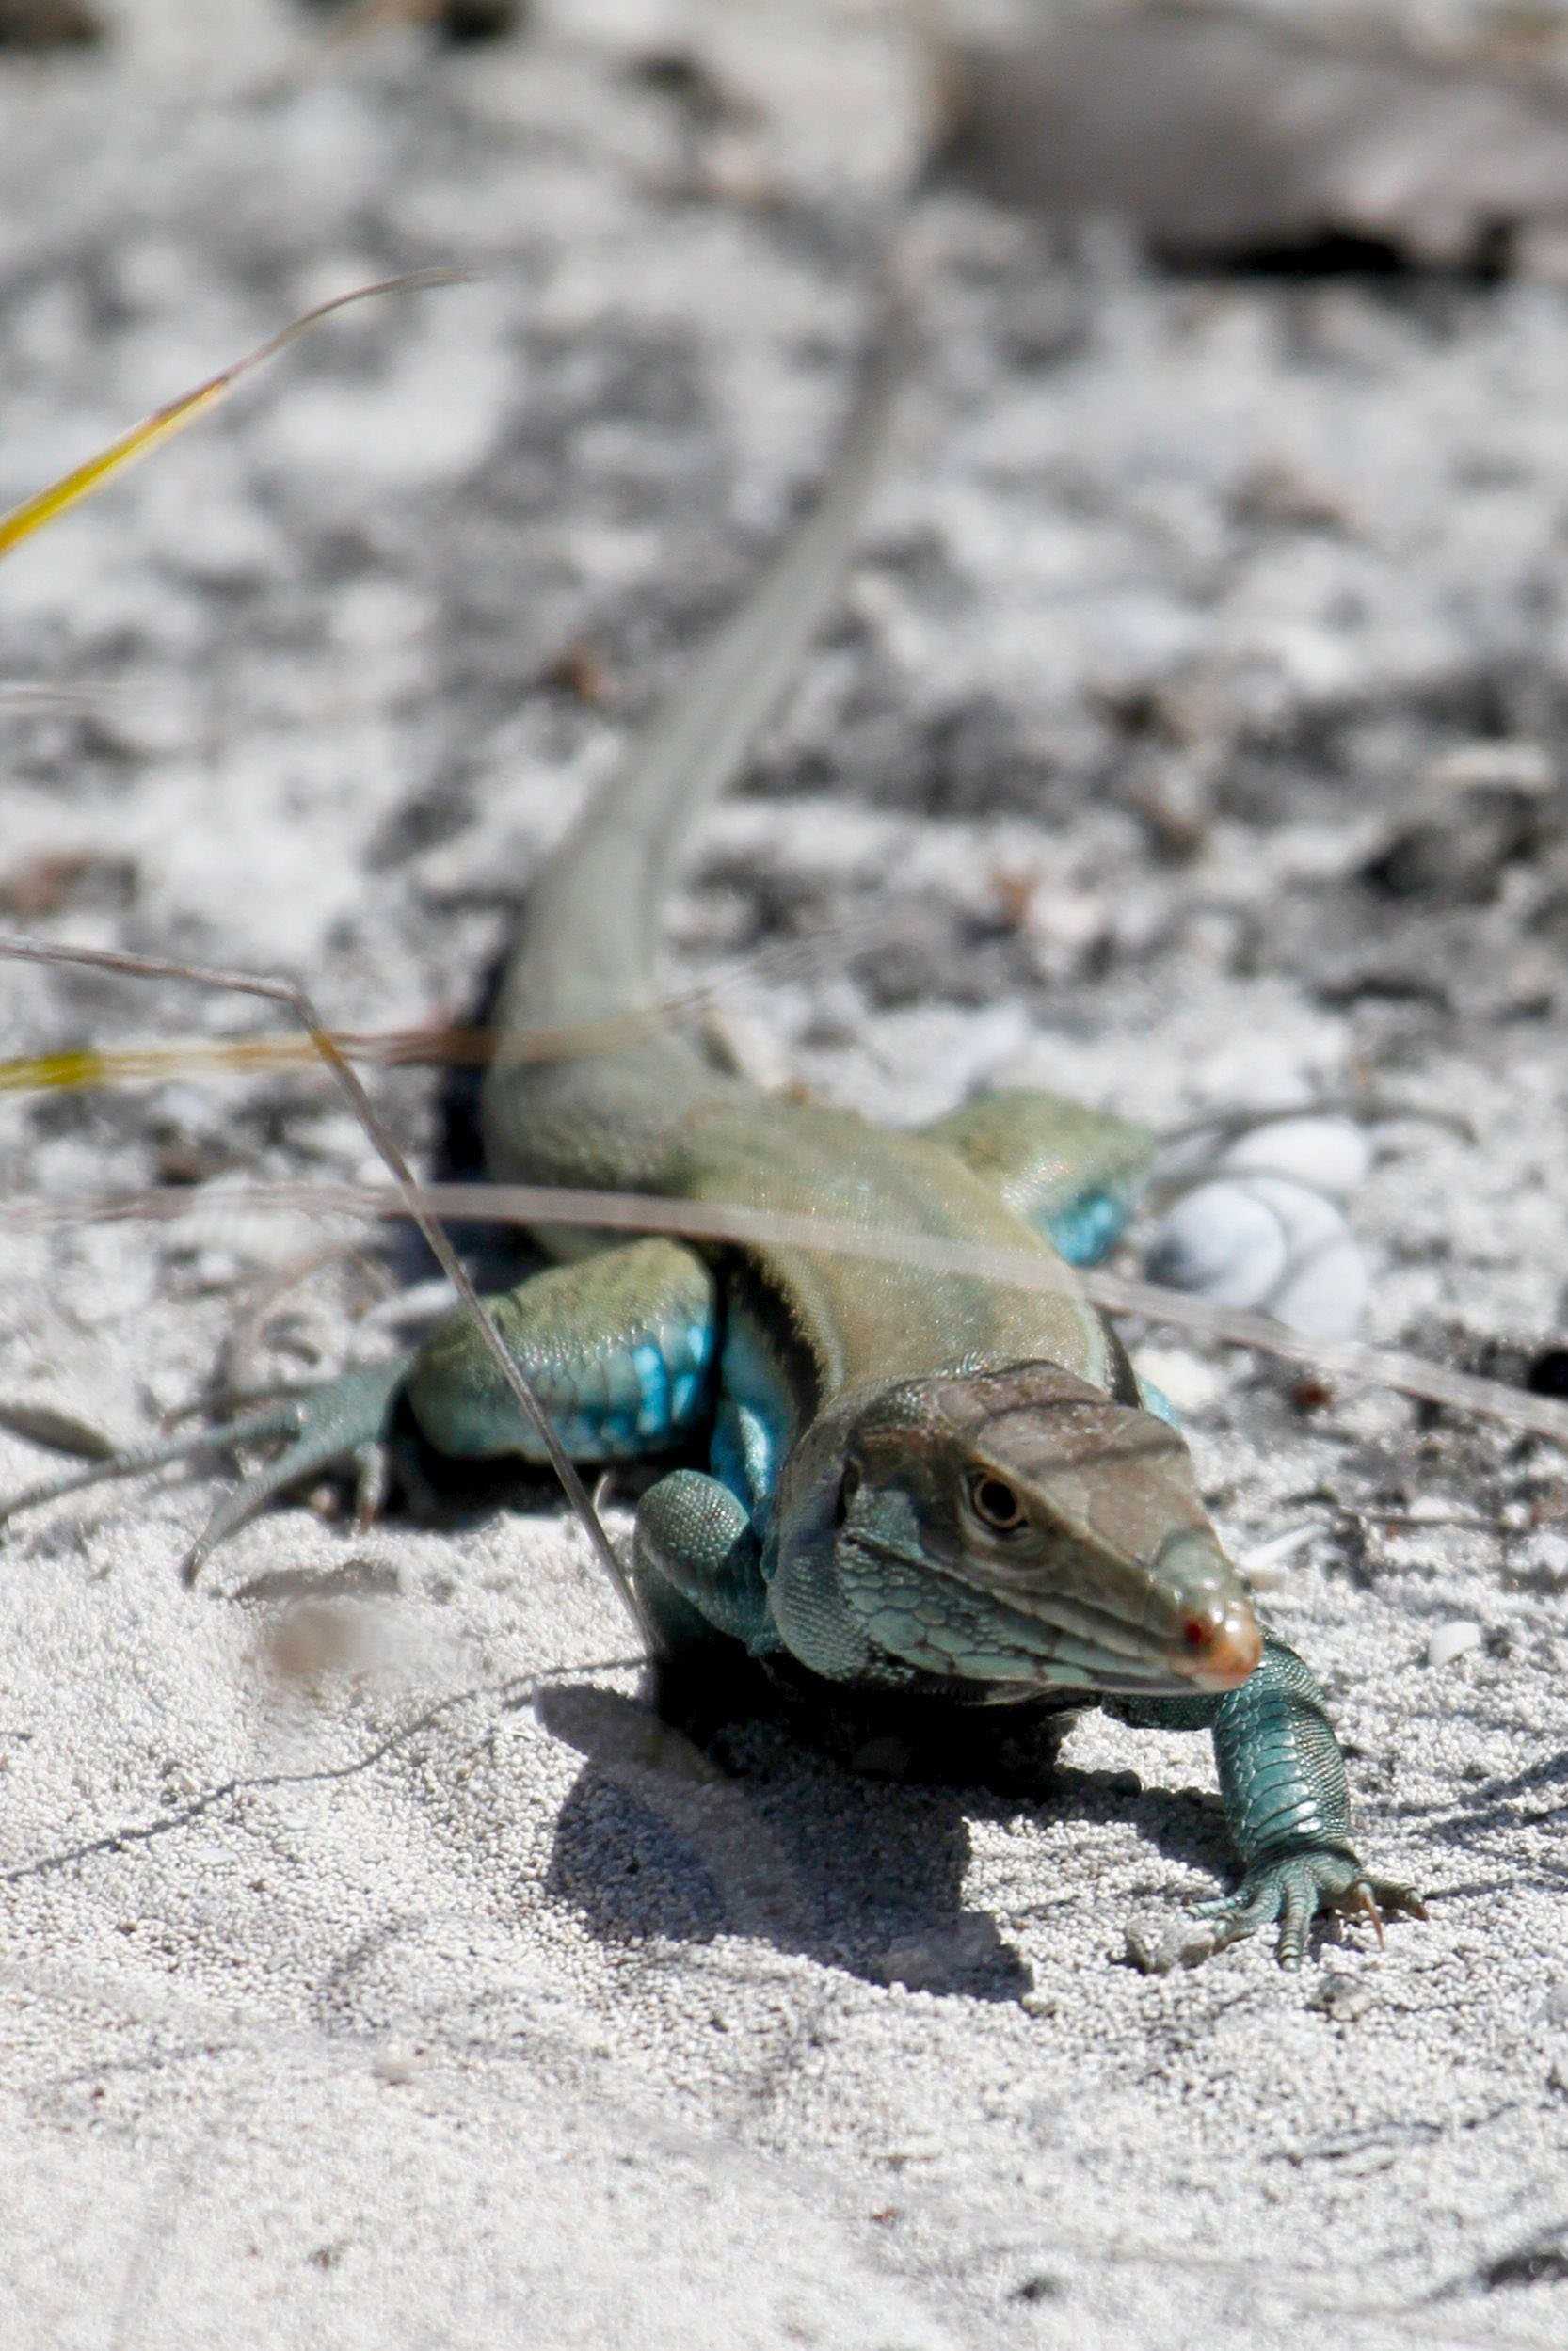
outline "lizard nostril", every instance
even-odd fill
[[[1185,1618],[1180,1628],[1180,1641],[1196,1677],[1207,1687],[1224,1688],[1239,1686],[1256,1668],[1262,1654],[1262,1637],[1250,1609],[1225,1608],[1208,1613],[1195,1611]]]

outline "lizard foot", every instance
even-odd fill
[[[360,1518],[378,1500],[380,1446],[408,1367],[402,1359],[350,1370],[313,1387],[284,1392],[269,1401],[211,1428],[122,1451],[27,1489],[0,1504],[0,1527],[23,1511],[104,1482],[234,1450],[249,1444],[280,1443],[281,1448],[218,1505],[181,1565],[184,1581],[192,1583],[211,1551],[279,1494],[323,1470],[349,1460],[357,1465]]]
[[[1248,1869],[1240,1885],[1230,1894],[1195,1905],[1192,1925],[1164,1937],[1151,1939],[1132,1928],[1128,1937],[1128,1958],[1144,1973],[1164,1974],[1179,1966],[1190,1966],[1277,1922],[1276,1957],[1283,1967],[1297,1971],[1304,1958],[1310,1927],[1317,1915],[1333,1912],[1363,1919],[1372,1927],[1381,1945],[1385,1916],[1427,1917],[1420,1896],[1404,1885],[1368,1877],[1355,1855],[1343,1847],[1321,1845],[1296,1847],[1260,1859]]]

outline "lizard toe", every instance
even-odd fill
[[[216,1507],[182,1563],[183,1581],[193,1585],[211,1552],[276,1497],[315,1474],[347,1461],[356,1467],[358,1507],[374,1517],[384,1495],[385,1477],[378,1462],[387,1421],[405,1375],[404,1364],[396,1361],[351,1369],[314,1388],[296,1392],[279,1402],[266,1428],[235,1425],[209,1432],[209,1445],[261,1435],[289,1438],[280,1450],[249,1476]]]
[[[1222,1949],[1267,1927],[1278,1925],[1274,1949],[1280,1965],[1297,1971],[1305,1958],[1311,1927],[1317,1917],[1330,1913],[1359,1917],[1371,1926],[1381,1944],[1385,1915],[1427,1916],[1424,1905],[1410,1888],[1368,1877],[1356,1856],[1345,1848],[1324,1845],[1300,1847],[1262,1858],[1249,1868],[1240,1885],[1230,1894],[1195,1906],[1197,1916],[1212,1924],[1214,1950]]]

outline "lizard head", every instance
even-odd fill
[[[811,1655],[812,1645],[860,1643],[864,1667],[876,1654],[931,1672],[1028,1689],[1065,1687],[1156,1697],[1225,1691],[1245,1680],[1261,1656],[1261,1636],[1248,1597],[1201,1507],[1185,1443],[1171,1427],[1047,1362],[941,1373],[844,1398],[792,1458],[780,1488],[779,1539],[769,1605],[790,1648],[823,1671],[844,1670]],[[792,1501],[804,1520],[815,1515],[817,1541],[790,1542]]]

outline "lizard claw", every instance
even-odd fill
[[[109,1480],[141,1475],[162,1467],[199,1461],[253,1444],[275,1443],[282,1447],[218,1505],[182,1565],[183,1580],[193,1583],[210,1552],[276,1495],[344,1459],[360,1465],[361,1503],[368,1498],[373,1515],[379,1499],[376,1472],[365,1458],[383,1434],[407,1367],[397,1360],[349,1370],[312,1388],[286,1390],[219,1425],[131,1447],[37,1485],[0,1502],[0,1527],[20,1512]]]
[[[1261,1859],[1248,1869],[1240,1885],[1230,1894],[1195,1906],[1197,1916],[1214,1923],[1213,1949],[1222,1949],[1277,1921],[1276,1956],[1282,1967],[1298,1970],[1304,1959],[1310,1927],[1318,1915],[1330,1912],[1359,1917],[1371,1926],[1382,1946],[1384,1916],[1402,1915],[1423,1918],[1428,1914],[1418,1895],[1406,1886],[1368,1877],[1356,1856],[1346,1848],[1321,1845],[1297,1847]]]
[[[380,1441],[405,1374],[405,1365],[395,1360],[346,1371],[314,1387],[292,1392],[274,1408],[275,1418],[266,1434],[285,1439],[280,1450],[248,1476],[217,1506],[182,1563],[182,1581],[193,1586],[212,1550],[253,1517],[273,1498],[310,1477],[346,1461],[355,1468],[357,1517],[367,1526],[376,1513],[385,1492],[384,1461]],[[233,1440],[237,1424],[209,1432],[209,1441]]]
[[[1162,1974],[1192,1966],[1277,1921],[1276,1956],[1281,1965],[1294,1972],[1301,1967],[1315,1917],[1330,1913],[1359,1918],[1371,1927],[1382,1947],[1385,1919],[1396,1916],[1426,1919],[1427,1907],[1413,1888],[1365,1875],[1355,1855],[1343,1848],[1322,1846],[1297,1848],[1255,1863],[1234,1892],[1195,1904],[1183,1927],[1154,1937],[1137,1928],[1129,1929],[1126,1944],[1128,1961],[1144,1973]]]
[[[1380,1950],[1385,1946],[1384,1911],[1370,1883],[1364,1879],[1357,1882],[1348,1893],[1340,1906],[1341,1913],[1347,1916],[1358,1916],[1372,1928]]]

